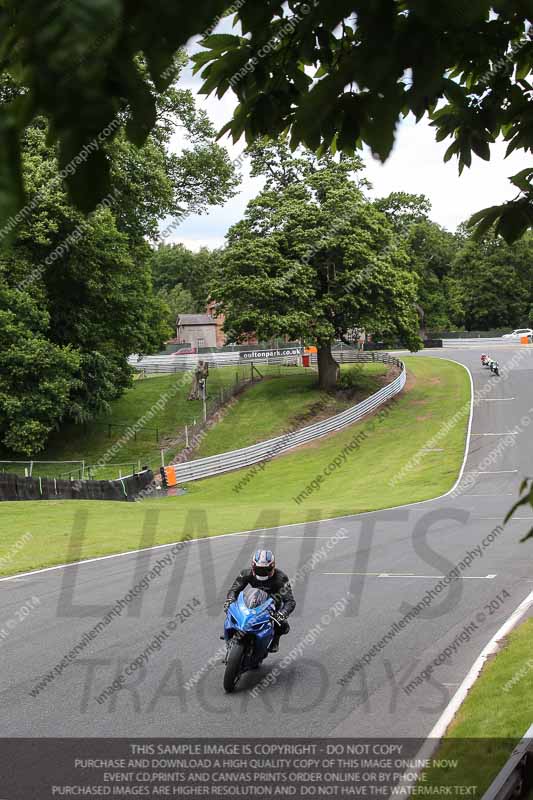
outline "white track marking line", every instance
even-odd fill
[[[516,470],[510,470],[488,471],[470,470],[469,469],[468,474],[501,474],[518,473],[519,469],[514,469]]]
[[[380,514],[399,509],[413,507],[442,500],[452,494],[462,481],[467,461],[469,456],[471,432],[474,408],[474,385],[472,372],[467,366],[451,358],[444,358],[441,360],[456,364],[465,369],[469,377],[471,389],[469,419],[466,438],[464,457],[457,480],[449,491],[437,497],[377,510],[318,520],[309,520],[305,522],[291,523],[279,527],[285,528],[300,527],[314,523],[322,524],[332,522],[341,525],[342,520],[348,520],[353,521],[371,515]],[[142,552],[148,552],[175,546],[180,540],[147,548],[142,548],[104,556],[91,558],[34,570],[0,578],[0,582],[10,581],[18,577],[23,577],[29,575],[35,575],[80,565],[90,564],[105,560],[135,555]],[[272,530],[280,529],[276,527],[269,529],[258,529],[196,538],[186,543],[192,543],[210,540],[214,542],[226,538]]]
[[[498,499],[499,497],[508,496],[513,496],[513,493],[500,493],[499,495],[489,494],[467,494],[463,495],[463,498],[474,497],[492,497]]]
[[[357,576],[376,577],[382,579],[429,579],[433,580],[445,578],[447,576],[441,575],[429,575],[403,574],[368,572],[364,573],[350,572],[323,572],[322,575],[335,576]],[[497,577],[497,574],[490,574],[485,576],[461,576],[461,579],[466,580],[492,580]]]
[[[510,398],[483,398],[482,401],[485,402],[507,401],[513,401],[517,398],[512,397]]]
[[[518,435],[520,434],[516,431],[507,431],[509,432],[497,433],[473,433],[472,436],[480,437],[489,436],[501,436],[514,435]]]
[[[273,534],[261,534],[259,538],[273,538],[277,540],[314,540],[328,540],[333,537],[313,536],[289,536]]]
[[[499,642],[508,635],[519,622],[533,604],[533,592],[531,592],[512,614],[491,639],[475,662],[447,707],[428,736],[428,740],[440,740],[453,720],[464,700],[480,674],[483,667],[490,656],[498,652],[499,648]]]

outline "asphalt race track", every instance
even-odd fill
[[[521,477],[533,474],[533,390],[533,348],[504,346],[491,349],[502,367],[519,353],[522,359],[474,408],[469,452],[458,494],[408,507],[319,523],[286,527],[187,543],[140,598],[98,633],[81,654],[34,697],[29,692],[135,584],[171,551],[168,547],[0,581],[1,624],[30,598],[37,595],[41,603],[2,643],[2,669],[0,674],[1,736],[33,737],[278,736],[320,737],[339,736],[427,736],[484,647],[509,616],[532,591],[531,544],[518,543],[533,517],[528,506],[502,531],[496,531],[516,496]],[[292,633],[281,641],[280,653],[267,659],[260,670],[244,675],[234,695],[224,695],[221,664],[204,667],[221,646],[223,597],[232,578],[259,544],[274,549],[280,566],[290,575],[308,573],[293,584],[298,607],[291,619]],[[154,645],[147,667],[129,677],[127,685],[100,704],[96,699],[175,617],[176,632]],[[437,352],[470,367],[477,391],[487,384],[491,374],[480,366],[480,347]],[[459,563],[462,580],[454,580],[428,602],[423,613],[400,627],[398,622]],[[454,653],[409,691],[404,688],[447,648]],[[352,668],[397,622],[396,631],[359,669]],[[350,469],[364,468],[364,448],[350,461]],[[490,458],[502,438],[513,429],[516,434]],[[272,684],[252,695],[251,690],[266,679]],[[383,464],[383,491],[386,498],[388,474]],[[336,617],[334,604],[349,605]],[[190,614],[174,617],[190,603]],[[303,569],[317,552],[313,569]],[[199,681],[187,689],[184,685],[194,677]]]

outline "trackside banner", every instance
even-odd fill
[[[54,738],[31,739],[20,738],[0,739],[0,788],[2,800],[50,800],[54,798],[164,797],[241,798],[287,797],[291,798],[346,797],[384,798],[405,797],[480,798],[512,752],[514,742],[499,740],[448,740],[445,747],[432,740],[398,739],[279,739],[190,739]]]
[[[266,360],[272,358],[301,356],[304,351],[304,347],[295,347],[291,348],[287,348],[267,350],[242,351],[240,354],[242,360],[251,361]]]

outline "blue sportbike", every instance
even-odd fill
[[[275,620],[271,617],[276,608],[274,602],[264,590],[247,586],[239,595],[236,601],[229,606],[225,620],[224,637],[227,647],[225,661],[225,670],[223,684],[226,692],[233,692],[242,674],[247,671],[258,668],[267,655],[274,636]]]

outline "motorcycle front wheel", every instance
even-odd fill
[[[230,693],[234,690],[241,675],[242,665],[245,653],[245,646],[243,642],[233,639],[230,646],[229,652],[227,656],[226,665],[224,674],[223,685],[226,692]]]

